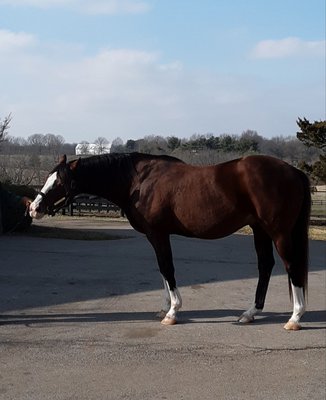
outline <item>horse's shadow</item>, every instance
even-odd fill
[[[59,313],[37,314],[6,314],[0,315],[0,325],[20,325],[29,326],[35,324],[48,324],[79,323],[83,324],[90,323],[117,323],[121,322],[138,323],[144,321],[158,321],[156,314],[152,312],[114,312],[110,313]],[[220,309],[214,310],[186,310],[179,313],[179,324],[209,324],[228,323],[244,325],[236,322],[243,310],[235,309]],[[303,319],[303,329],[313,330],[326,329],[326,310],[314,310],[306,313]],[[291,314],[288,313],[264,312],[254,320],[254,325],[279,324],[285,323]],[[304,326],[305,321],[310,323],[309,327]],[[318,326],[311,326],[311,324],[318,324]]]

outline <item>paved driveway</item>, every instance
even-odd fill
[[[108,229],[124,239],[105,241],[81,241],[8,236],[0,238],[1,271],[0,276],[0,400],[42,400],[51,399],[101,400],[212,399],[325,400],[326,353],[325,293],[325,242],[311,242],[311,266],[309,292],[309,310],[303,318],[303,330],[299,332],[286,332],[282,327],[291,313],[286,277],[278,259],[272,279],[264,313],[253,324],[245,326],[236,323],[237,316],[252,303],[257,280],[256,265],[252,237],[236,235],[216,241],[206,241],[174,237],[173,244],[177,277],[184,304],[179,324],[171,327],[163,326],[155,319],[155,311],[160,309],[162,300],[161,279],[157,271],[154,253],[145,239],[125,225],[109,225],[74,222],[77,228]],[[54,219],[44,223],[61,226],[61,222]]]

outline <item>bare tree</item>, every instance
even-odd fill
[[[168,151],[168,145],[167,141],[164,137],[157,135],[149,135],[144,137],[141,141],[138,141],[139,151],[150,154],[166,154]]]
[[[98,137],[94,142],[94,143],[97,147],[97,154],[102,154],[107,152],[107,148],[109,144],[109,142],[106,138],[102,137]]]
[[[78,153],[75,154],[86,155],[90,153],[89,145],[89,142],[87,141],[84,141],[80,142],[77,146],[79,147],[77,147],[78,149]]]
[[[111,152],[116,152],[120,153],[124,152],[124,146],[123,141],[119,136],[112,141],[111,148]]]
[[[8,182],[19,185],[28,185],[32,183],[37,175],[38,168],[35,166],[31,166],[30,160],[29,156],[23,155],[15,156],[17,155],[7,155],[0,158],[0,181],[4,182]]]
[[[35,153],[41,155],[45,147],[45,143],[44,136],[43,134],[34,134],[30,136],[29,136],[27,140],[28,144],[34,149],[35,149]]]
[[[10,127],[10,123],[12,119],[11,115],[10,113],[7,117],[6,116],[2,122],[0,118],[0,143],[4,141],[6,138],[8,131]]]
[[[15,137],[8,135],[7,135],[5,140],[2,144],[2,154],[25,154],[28,152],[26,151],[27,141],[22,137]]]
[[[61,135],[47,134],[46,134],[44,138],[45,144],[48,150],[48,153],[52,155],[55,161],[56,161],[61,153],[61,150],[63,145],[65,141],[63,137]]]

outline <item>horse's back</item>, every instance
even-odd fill
[[[248,222],[247,217],[240,209],[237,179],[236,165],[237,161],[220,164],[216,166],[209,166],[201,167],[191,165],[166,158],[162,159],[158,158],[142,164],[138,175],[139,183],[137,200],[137,213],[142,215],[148,226],[184,235],[208,238],[224,237]]]

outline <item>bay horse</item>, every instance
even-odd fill
[[[293,300],[293,314],[283,328],[290,330],[300,330],[300,320],[305,310],[305,296],[308,274],[308,230],[311,202],[309,180],[303,172],[278,159],[269,156],[253,155],[212,166],[193,166],[171,156],[158,156],[138,153],[120,154],[115,153],[81,158],[68,162],[65,156],[61,157],[59,164],[51,171],[43,187],[30,206],[30,217],[42,218],[44,214],[52,215],[61,208],[69,204],[77,194],[86,193],[100,196],[114,203],[123,210],[133,228],[144,234],[154,248],[165,289],[165,303],[161,312],[163,325],[172,325],[176,323],[176,314],[183,304],[176,283],[169,235],[174,234],[205,239],[217,239],[229,235],[248,224],[253,230],[255,249],[257,254],[259,275],[254,304],[242,314],[238,321],[244,323],[252,322],[255,315],[263,310],[266,295],[274,262],[273,243],[284,264],[288,274],[290,295]]]

